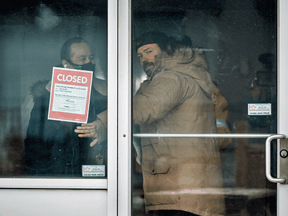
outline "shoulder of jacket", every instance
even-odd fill
[[[155,75],[156,76],[152,79],[159,80],[163,79],[167,79],[166,81],[170,80],[172,81],[181,83],[181,82],[189,80],[189,82],[194,81],[194,79],[187,75],[172,69],[167,69],[163,71]]]

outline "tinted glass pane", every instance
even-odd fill
[[[265,177],[265,139],[193,138],[143,137],[144,134],[226,134],[242,133],[249,134],[272,134],[277,132],[276,111],[276,27],[276,1],[272,0],[263,1],[243,0],[237,2],[228,0],[186,1],[161,1],[147,2],[140,0],[134,0],[132,5],[133,59],[133,110],[134,134],[142,135],[142,138],[134,137],[132,153],[133,169],[132,184],[133,194],[132,207],[133,215],[145,215],[145,211],[152,215],[276,215],[275,206],[276,200],[275,185],[269,184]],[[276,176],[276,168],[273,164],[271,168],[272,175]],[[274,142],[271,153],[276,154]],[[273,155],[272,162],[276,159]]]
[[[106,109],[107,105],[106,91],[107,65],[107,6],[106,1],[64,1],[35,1],[15,2],[9,2],[2,2],[0,12],[1,16],[0,29],[1,57],[0,64],[2,69],[1,74],[0,109],[1,133],[0,144],[1,154],[0,173],[1,177],[19,176],[76,177],[94,177],[96,173],[101,177],[106,177],[107,153],[106,141],[91,148],[89,144],[95,138],[81,138],[73,131],[82,124],[78,122],[52,120],[48,120],[48,110],[51,90],[56,86],[51,85],[53,67],[92,71],[92,83],[88,119],[89,124],[97,119],[97,115]],[[66,74],[66,79],[61,76],[68,86],[59,86],[61,95],[54,94],[59,100],[58,106],[63,108],[60,112],[74,113],[81,101],[78,94],[82,94],[80,89],[69,91],[71,83],[79,84],[82,79],[79,74],[73,79]],[[82,165],[94,165],[86,167],[82,174]],[[88,171],[97,168],[101,171]]]

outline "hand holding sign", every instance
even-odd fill
[[[77,126],[77,128],[73,131],[76,133],[78,133],[78,137],[85,138],[89,137],[94,138],[96,138],[90,143],[90,147],[93,147],[95,144],[103,142],[106,139],[107,135],[106,128],[105,126],[100,119],[97,120],[91,123],[85,124],[80,125],[82,126]]]

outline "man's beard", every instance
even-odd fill
[[[152,77],[160,71],[161,71],[160,64],[160,57],[163,55],[158,55],[153,58],[155,58],[155,62],[144,62],[143,64],[143,68],[148,77],[152,78]]]
[[[143,64],[143,68],[148,77],[151,77],[153,73],[155,66],[156,65],[152,62],[144,62]]]

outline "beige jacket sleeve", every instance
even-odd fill
[[[187,88],[185,80],[172,73],[166,72],[157,74],[149,84],[138,91],[136,95],[133,98],[133,120],[134,124],[140,124],[151,123],[156,120],[164,117],[170,110],[183,101],[186,94]]]

